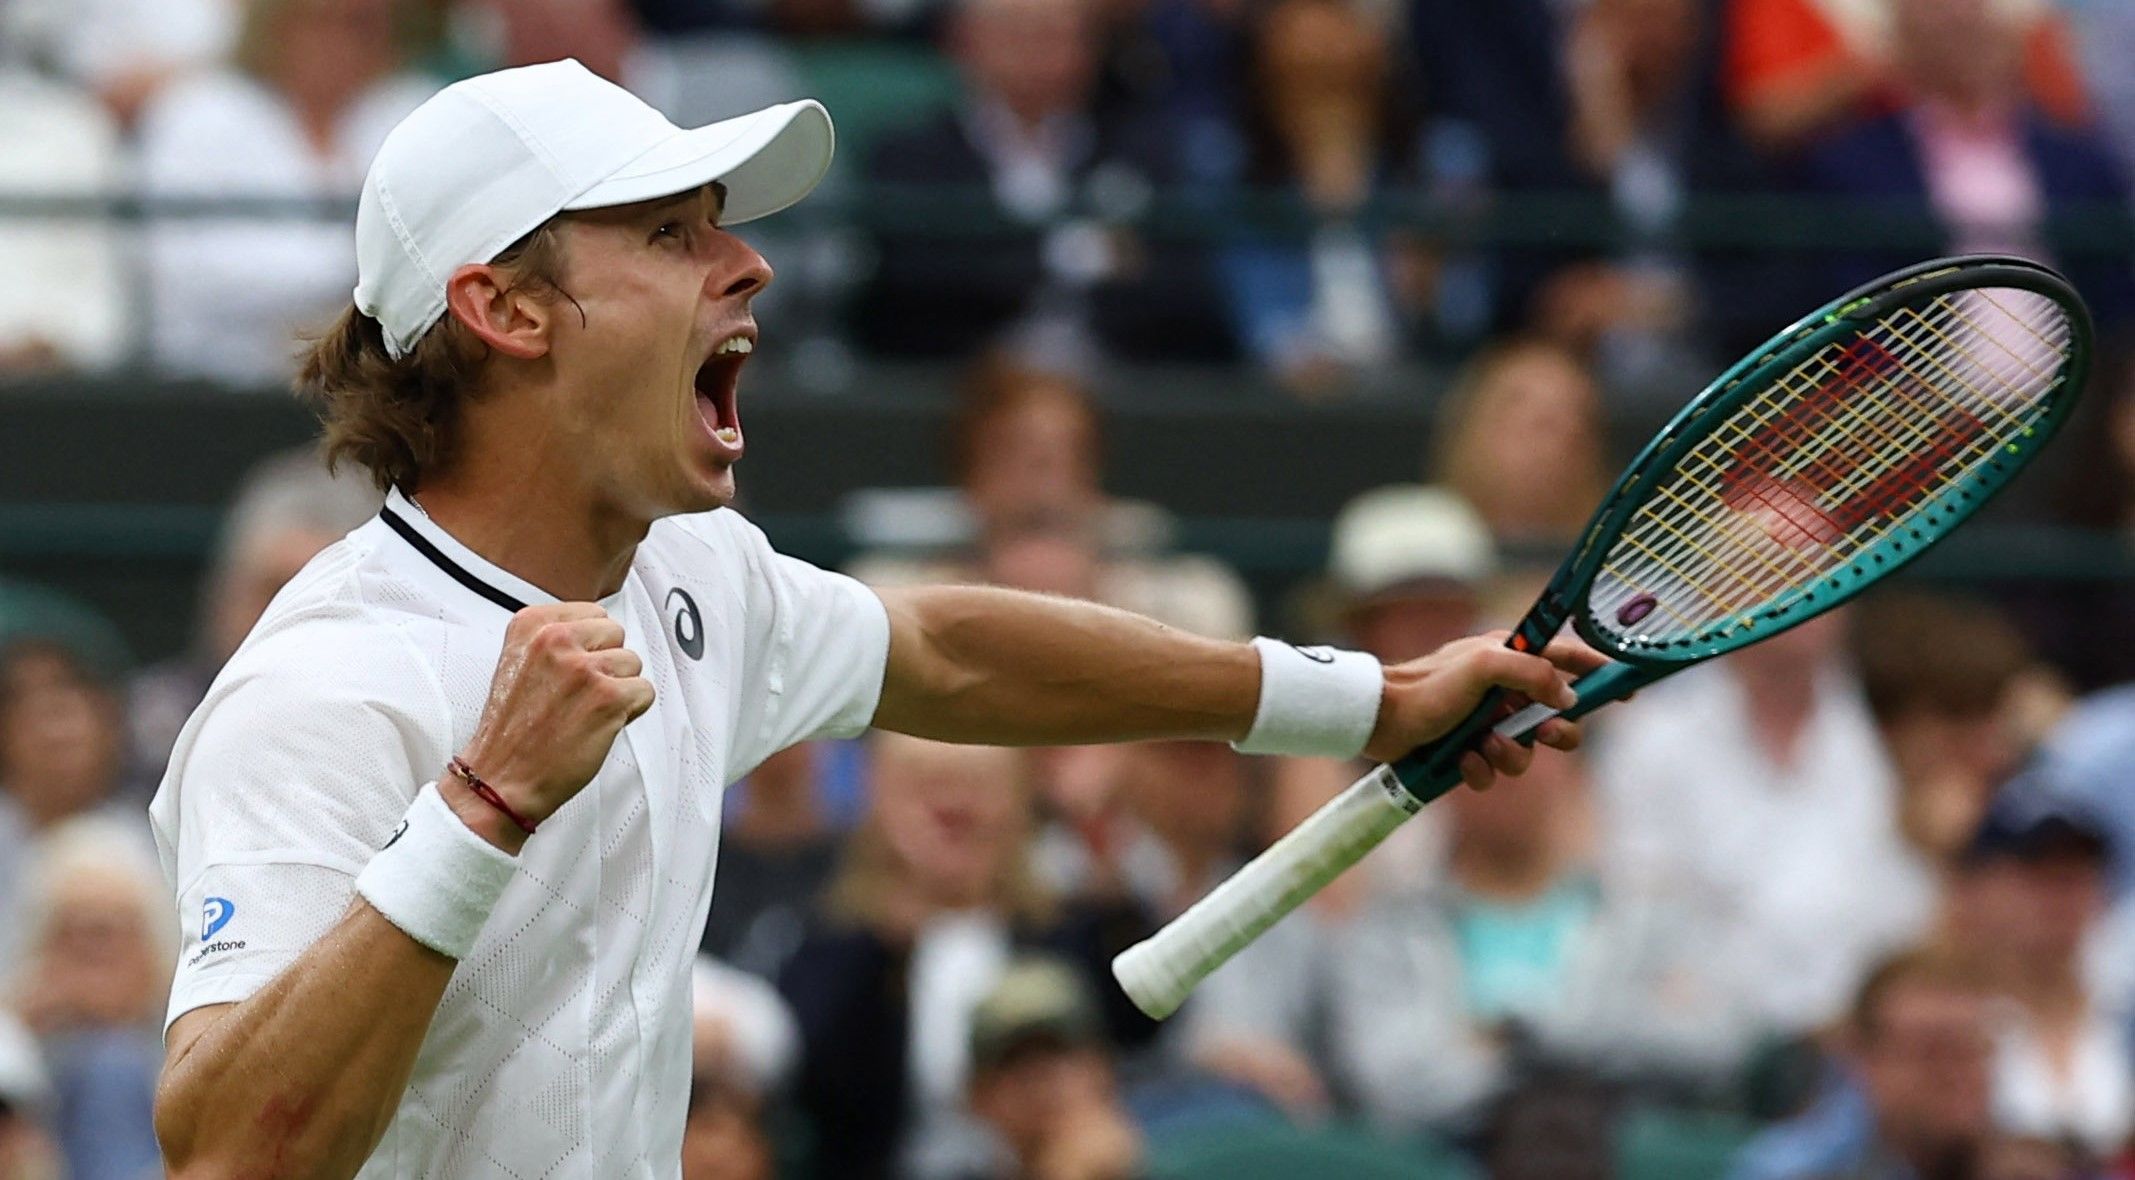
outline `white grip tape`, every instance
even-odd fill
[[[1180,1006],[1194,986],[1383,841],[1422,806],[1401,785],[1390,768],[1381,766],[1330,801],[1173,921],[1114,959],[1113,974],[1139,1009],[1154,1019],[1166,1018]]]
[[[372,907],[415,940],[456,960],[464,958],[472,948],[482,926],[515,871],[517,859],[472,832],[441,798],[434,782],[422,787],[406,814],[402,829],[360,872],[354,886]]]
[[[1493,726],[1493,732],[1500,736],[1516,740],[1538,728],[1546,721],[1560,715],[1561,710],[1536,702],[1529,705],[1504,718]]]

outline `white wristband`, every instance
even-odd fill
[[[356,879],[356,891],[386,918],[417,941],[456,960],[466,957],[495,903],[515,872],[517,859],[473,833],[443,800],[432,782],[421,788],[393,839],[373,857]]]
[[[1233,745],[1242,753],[1354,758],[1362,752],[1376,726],[1384,685],[1383,666],[1368,654],[1321,647],[1300,648],[1265,636],[1251,641],[1261,660],[1261,688],[1253,725],[1245,738]]]

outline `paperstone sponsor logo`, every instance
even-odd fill
[[[228,898],[211,897],[204,900],[201,941],[206,944],[187,960],[186,966],[190,967],[198,964],[211,954],[244,949],[246,945],[245,940],[209,941],[228,924],[234,915],[236,907]]]
[[[206,942],[222,929],[234,915],[235,909],[234,903],[225,898],[211,897],[205,899],[203,907],[203,917],[201,941]]]

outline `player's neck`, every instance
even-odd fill
[[[590,496],[546,473],[553,470],[535,462],[484,474],[464,463],[448,474],[425,480],[415,494],[415,502],[433,522],[487,561],[565,601],[596,601],[620,590],[637,547],[650,524],[604,508]]]

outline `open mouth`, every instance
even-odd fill
[[[698,408],[709,430],[721,441],[730,445],[740,444],[741,436],[737,405],[737,391],[740,371],[753,350],[753,338],[744,334],[736,334],[722,341],[698,370],[694,383]]]

